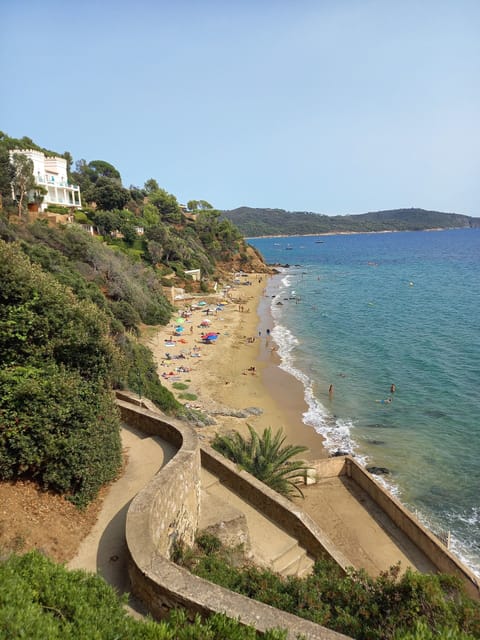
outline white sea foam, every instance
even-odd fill
[[[293,277],[289,274],[287,274],[281,279],[281,283],[284,287],[289,288],[291,285]]]
[[[342,421],[331,415],[315,396],[313,390],[313,382],[308,376],[294,365],[293,351],[300,342],[289,329],[277,323],[272,332],[272,336],[278,348],[278,354],[281,360],[280,367],[301,382],[304,388],[304,395],[308,408],[303,415],[303,422],[312,427],[323,437],[325,448],[331,452],[342,451],[353,453],[356,447],[351,437],[352,424],[347,421]]]

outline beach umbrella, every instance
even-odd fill
[[[184,323],[185,321],[185,319],[181,317],[180,317],[175,320],[176,325],[180,325]]]
[[[213,341],[217,339],[219,334],[211,332],[213,333],[208,333],[201,336],[201,339],[205,341]]]
[[[184,331],[184,327],[178,326],[175,329],[176,333],[182,333]]]
[[[209,326],[211,323],[211,321],[207,319],[205,319],[200,323],[202,327],[203,326]]]
[[[198,301],[198,306],[206,306],[207,303],[204,301],[200,301],[199,303]]]

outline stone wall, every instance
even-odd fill
[[[136,407],[122,400],[116,400],[121,412],[122,419],[130,425],[150,435],[157,435],[177,447],[178,452],[153,479],[132,501],[127,514],[126,531],[127,545],[135,565],[148,567],[157,553],[169,557],[175,542],[182,542],[190,546],[193,542],[198,525],[200,502],[200,456],[198,440],[194,432],[181,424],[163,420],[160,415],[142,407]]]
[[[172,607],[184,607],[192,617],[196,614],[207,616],[213,613],[223,613],[261,631],[273,628],[288,629],[288,638],[292,640],[302,634],[308,640],[345,640],[346,636],[230,591],[195,576],[168,560],[175,540],[191,544],[196,532],[200,507],[200,448],[195,432],[181,423],[143,407],[139,399],[122,392],[117,394],[117,402],[123,420],[128,424],[150,435],[157,435],[179,448],[177,454],[160,470],[149,484],[134,498],[127,513],[126,538],[129,555],[129,574],[132,593],[141,599],[155,618],[163,618]],[[262,499],[261,483],[256,482],[259,486],[252,489],[251,494],[256,497],[257,503],[264,503],[272,513],[276,511],[270,497]],[[279,510],[286,526],[290,520],[286,515],[288,504]],[[215,462],[217,454],[211,450],[201,455]],[[246,494],[248,478],[242,477],[240,482]],[[233,480],[235,470],[231,469],[224,473]],[[221,467],[221,460],[216,460],[217,469]]]

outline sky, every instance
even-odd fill
[[[69,150],[75,160],[106,160],[120,171],[124,186],[141,186],[151,177],[183,204],[192,199],[205,199],[218,209],[255,206],[338,215],[404,207],[415,207],[480,216],[480,0],[95,0],[4,0],[0,2],[0,78],[0,130],[13,137],[28,136],[41,146],[62,153]]]

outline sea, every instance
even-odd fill
[[[269,263],[280,264],[279,273],[269,280],[265,294],[270,300],[273,324],[268,330],[277,346],[282,367],[303,383],[307,407],[302,419],[322,436],[329,452],[350,452],[364,465],[381,467],[389,473],[375,476],[435,534],[450,534],[451,550],[480,578],[480,229],[457,229],[453,230],[247,239]]]

